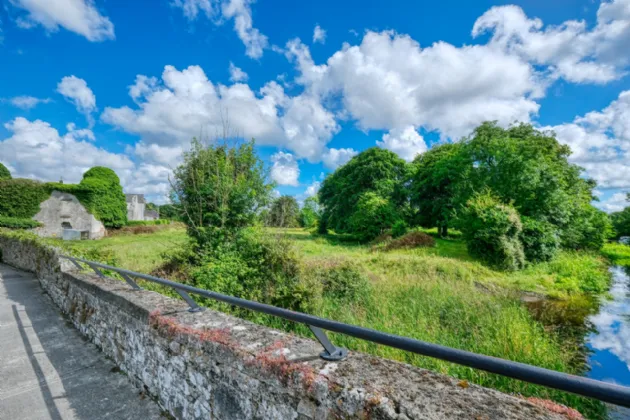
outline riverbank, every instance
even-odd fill
[[[469,256],[464,243],[455,235],[446,239],[436,238],[436,247],[385,252],[372,250],[370,246],[356,244],[339,235],[314,236],[301,229],[273,230],[269,233],[281,235],[291,240],[306,264],[320,265],[351,261],[358,265],[370,281],[371,290],[363,299],[350,303],[326,298],[313,313],[317,315],[431,342],[571,373],[583,374],[586,369],[582,336],[568,337],[556,325],[534,315],[521,300],[523,290],[542,297],[552,297],[566,303],[566,311],[573,313],[575,307],[585,300],[584,295],[605,292],[610,284],[606,260],[597,254],[563,252],[552,262],[531,266],[522,271],[509,273],[492,270]],[[334,342],[339,345],[420,366],[506,392],[554,400],[578,409],[590,418],[602,418],[605,409],[601,403],[429,358],[418,356],[344,336],[333,335]],[[149,272],[161,263],[160,252],[175,249],[185,243],[185,232],[176,229],[149,235],[121,235],[95,242],[85,241],[71,244],[74,251],[100,258],[132,270]],[[274,319],[259,318],[255,321],[291,330],[299,334],[311,335],[309,331],[293,324],[283,324]]]

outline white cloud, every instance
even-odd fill
[[[513,5],[492,7],[475,22],[472,32],[472,36],[478,36],[486,32],[493,32],[489,45],[513,54],[517,54],[534,63],[547,66],[554,77],[561,77],[571,82],[582,83],[590,82],[603,83],[619,78],[624,74],[630,58],[627,53],[627,46],[630,41],[630,0],[614,0],[611,2],[605,1],[601,3],[597,13],[597,25],[589,31],[585,21],[570,20],[556,26],[544,26],[540,19],[529,19],[520,7]]]
[[[627,201],[627,192],[620,192],[614,194],[606,200],[599,202],[594,203],[597,207],[609,213],[620,211],[626,207],[630,207],[630,202]]]
[[[389,31],[379,33],[367,31],[360,45],[352,46],[346,44],[328,59],[326,64],[315,65],[307,47],[295,39],[287,43],[287,56],[296,62],[300,74],[297,80],[311,93],[326,99],[340,97],[344,108],[363,130],[396,128],[409,126],[424,127],[429,130],[439,130],[443,136],[456,138],[469,134],[474,127],[486,120],[497,120],[504,126],[516,120],[527,121],[538,112],[539,106],[535,101],[544,92],[544,86],[532,66],[520,58],[483,45],[457,47],[441,41],[423,49],[419,44],[408,36]]]
[[[412,161],[417,154],[421,154],[427,150],[426,144],[423,138],[416,130],[413,126],[409,126],[402,129],[394,129],[383,135],[382,141],[377,141],[377,145],[381,147],[389,150],[397,154],[402,158],[408,161]]]
[[[78,182],[86,170],[94,166],[100,165],[109,167],[118,172],[128,170],[134,166],[130,159],[125,155],[112,153],[97,147],[89,141],[83,139],[93,140],[95,135],[89,130],[77,130],[71,125],[67,134],[61,136],[57,130],[48,123],[40,120],[32,121],[19,117],[3,126],[12,133],[10,137],[0,141],[0,155],[14,167],[13,176],[39,179],[49,181],[56,181],[62,178],[70,182]]]
[[[268,45],[268,38],[257,29],[253,27],[253,23],[251,6],[256,0],[175,0],[171,3],[176,7],[181,8],[186,18],[191,21],[196,19],[201,11],[206,15],[206,17],[221,25],[224,19],[234,19],[234,29],[246,48],[246,55],[252,58],[259,58],[263,56],[263,51]]]
[[[68,100],[75,105],[78,111],[86,115],[91,125],[93,123],[91,113],[96,110],[96,99],[94,94],[87,84],[85,80],[72,75],[72,76],[63,77],[57,86],[57,91],[61,94]]]
[[[584,168],[588,176],[596,180],[601,188],[630,188],[630,91],[623,91],[611,104],[601,111],[592,111],[581,117],[577,117],[573,122],[549,127],[541,127],[545,130],[553,130],[557,135],[559,141],[570,146],[573,152],[570,159]]]
[[[333,170],[343,165],[347,162],[354,156],[359,152],[351,148],[339,148],[341,149],[329,148],[322,156],[322,160],[325,166],[330,169]]]
[[[52,100],[49,98],[38,98],[31,96],[15,96],[17,97],[10,98],[9,101],[13,106],[26,110],[32,109],[36,106],[41,103],[50,103]]]
[[[315,180],[312,184],[307,187],[304,193],[305,197],[311,197],[317,195],[318,192],[321,186],[321,182]]]
[[[319,25],[316,25],[314,29],[313,38],[312,37],[313,43],[319,43],[324,44],[326,39],[326,30],[322,29]]]
[[[280,185],[298,186],[299,182],[298,180],[300,172],[298,164],[293,155],[289,153],[281,152],[281,151],[271,156],[271,160],[273,163],[271,170],[271,178]]]
[[[156,143],[162,146],[181,146],[189,143],[192,137],[212,137],[223,131],[223,124],[227,121],[234,133],[245,138],[255,138],[258,144],[285,148],[295,153],[298,158],[306,158],[313,162],[319,161],[327,143],[339,129],[333,114],[323,107],[317,98],[307,94],[290,97],[286,95],[283,88],[275,82],[269,82],[256,93],[247,85],[241,83],[228,86],[212,83],[199,66],[191,66],[181,71],[166,65],[161,81],[144,76],[137,76],[135,84],[129,88],[130,94],[138,106],[137,110],[124,106],[120,108],[106,108],[102,115],[102,120],[128,132],[140,135],[146,144]]]
[[[231,62],[230,63],[229,67],[230,77],[230,81],[235,82],[243,82],[248,80],[248,76],[246,72],[245,72],[240,68],[236,66]]]
[[[92,0],[9,0],[9,4],[26,11],[26,15],[20,16],[17,20],[18,26],[26,29],[41,25],[48,32],[56,32],[61,27],[83,36],[90,41],[102,41],[115,38],[114,26],[110,20],[99,12]]]

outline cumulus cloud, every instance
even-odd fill
[[[298,164],[295,158],[291,153],[279,152],[271,156],[271,161],[273,165],[271,169],[271,178],[280,185],[299,186],[299,181],[298,181],[300,172]]]
[[[318,192],[321,186],[321,182],[315,180],[312,184],[307,187],[304,193],[305,197],[311,197],[317,195]]]
[[[48,32],[57,32],[60,27],[83,36],[90,41],[102,41],[115,38],[113,23],[99,12],[92,0],[9,0],[9,4],[26,12],[17,19],[18,26],[25,29],[31,28],[40,25]]]
[[[456,138],[469,134],[474,127],[486,120],[496,120],[504,126],[516,120],[527,121],[538,112],[539,106],[535,101],[544,91],[544,86],[531,65],[517,56],[483,45],[456,47],[442,41],[424,49],[411,37],[390,31],[378,32],[368,31],[359,46],[346,44],[323,64],[315,65],[307,47],[298,40],[292,40],[287,45],[287,56],[294,61],[300,73],[297,79],[308,91],[325,99],[340,97],[344,110],[365,130],[415,126],[440,131],[443,136]]]
[[[86,115],[91,124],[92,122],[91,113],[96,110],[96,99],[94,94],[87,84],[88,83],[84,80],[73,75],[64,77],[57,85],[57,91],[61,94],[76,107],[78,111]]]
[[[41,103],[50,103],[52,100],[49,98],[39,98],[31,96],[17,96],[7,100],[14,106],[26,110],[32,109],[36,106]]]
[[[116,126],[128,132],[140,135],[146,144],[156,143],[161,146],[179,146],[189,143],[193,136],[213,137],[218,133],[222,133],[226,120],[235,133],[245,138],[255,138],[258,144],[285,148],[295,153],[298,158],[306,158],[313,162],[320,160],[326,145],[339,128],[333,113],[329,112],[313,95],[303,94],[293,97],[287,96],[281,86],[272,80],[255,93],[247,84],[240,83],[227,86],[210,82],[200,66],[191,66],[181,71],[166,65],[160,81],[146,76],[137,76],[135,84],[128,89],[138,108],[134,109],[127,106],[116,108],[107,107],[102,114],[103,121]]]
[[[323,153],[322,160],[325,166],[330,169],[333,170],[343,165],[347,162],[354,156],[359,152],[351,148],[342,148],[338,149],[334,148],[330,148]]]
[[[542,127],[543,130],[553,130],[556,134],[559,141],[570,146],[573,152],[570,159],[584,168],[588,176],[596,180],[601,188],[630,188],[630,91],[625,91],[620,93],[619,97],[603,110],[590,112],[583,116],[575,118],[573,122],[554,126]]]
[[[230,63],[229,67],[230,77],[230,81],[235,82],[243,82],[248,80],[248,76],[246,72],[245,72],[240,68],[236,66],[231,62]]]
[[[478,18],[473,27],[472,35],[476,37],[486,32],[491,32],[490,46],[498,48],[509,53],[519,55],[525,59],[540,65],[549,66],[549,71],[556,77],[561,77],[571,82],[582,83],[604,83],[622,77],[629,62],[627,46],[630,41],[630,0],[614,0],[610,2],[604,0],[598,9],[596,26],[589,30],[585,21],[570,20],[556,26],[545,26],[539,18],[529,19],[520,7],[513,5],[493,7]]]
[[[263,56],[263,51],[268,45],[268,38],[257,29],[253,27],[253,23],[251,6],[256,0],[174,0],[172,4],[176,7],[181,8],[186,18],[191,21],[196,19],[201,12],[208,18],[220,25],[224,20],[234,19],[234,29],[238,36],[244,44],[246,48],[246,55],[252,58],[259,58]]]
[[[402,129],[394,129],[390,131],[382,137],[382,141],[377,141],[377,145],[381,147],[389,150],[397,154],[402,158],[408,161],[412,161],[417,154],[421,154],[427,150],[426,144],[423,138],[416,130],[413,126],[409,126]]]
[[[614,194],[606,200],[599,202],[594,203],[597,207],[606,212],[610,213],[620,211],[626,207],[630,206],[626,192],[620,192]]]
[[[12,165],[15,171],[14,176],[39,179],[50,181],[56,181],[62,178],[70,182],[78,182],[86,170],[97,165],[107,166],[117,171],[132,169],[134,165],[126,155],[112,153],[97,147],[90,141],[94,139],[93,133],[89,130],[77,130],[71,124],[67,133],[63,136],[48,123],[40,120],[30,121],[20,116],[4,125],[7,130],[11,132],[11,136],[0,141],[0,155]]]
[[[314,29],[313,38],[312,37],[313,43],[319,43],[324,44],[326,39],[326,30],[322,29],[319,25],[316,25]]]

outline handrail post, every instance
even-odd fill
[[[323,359],[330,361],[340,361],[346,358],[348,354],[348,350],[344,348],[336,347],[329,339],[325,332],[320,328],[308,325],[311,330],[317,339],[324,348],[325,350],[318,355]]]
[[[131,277],[124,273],[118,272],[119,275],[135,290],[142,290],[142,289]]]
[[[175,289],[180,295],[187,303],[189,307],[188,311],[193,313],[196,312],[200,312],[205,310],[205,308],[198,306],[196,302],[192,299],[190,295],[185,291],[175,288]]]
[[[73,258],[68,258],[77,268],[78,270],[82,271],[83,269],[83,267]]]
[[[90,263],[87,263],[88,266],[101,278],[106,278],[106,276],[94,265]]]

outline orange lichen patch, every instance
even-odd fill
[[[569,420],[581,420],[585,418],[576,410],[554,402],[549,400],[542,399],[533,397],[528,397],[527,401],[536,405],[544,408],[552,412],[566,416]]]
[[[212,342],[221,344],[233,348],[237,348],[232,339],[230,330],[228,328],[206,329],[197,329],[180,324],[175,318],[171,317],[161,316],[160,311],[156,310],[149,314],[149,325],[161,333],[169,337],[173,337],[177,335],[185,335],[197,337],[201,342]]]
[[[284,354],[279,351],[285,347],[285,344],[281,339],[268,346],[255,355],[253,359],[248,362],[248,364],[257,366],[266,371],[275,375],[285,382],[296,375],[301,379],[306,389],[310,390],[318,376],[314,368],[307,364],[288,360]]]

